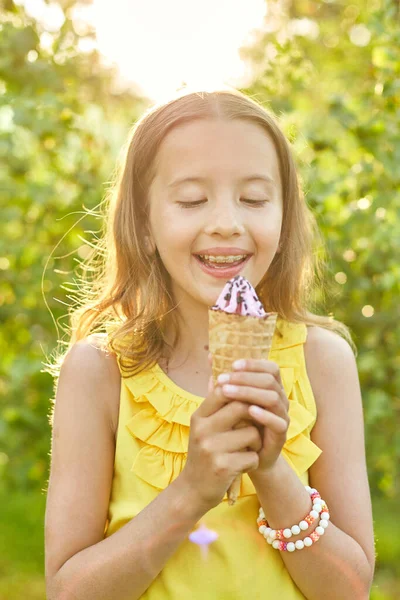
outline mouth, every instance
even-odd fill
[[[214,277],[220,278],[224,278],[229,279],[240,273],[244,267],[250,259],[252,255],[249,255],[244,258],[229,264],[216,264],[209,262],[205,262],[199,255],[193,254],[194,257],[201,268],[203,272],[204,272]]]

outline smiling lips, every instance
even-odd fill
[[[218,256],[239,256],[246,255],[246,256],[250,254],[250,252],[244,249],[236,247],[215,247],[197,251],[194,255]]]
[[[249,256],[249,252],[240,248],[234,247],[225,248],[219,247],[221,248],[212,248],[201,251],[195,254],[203,263],[209,266],[217,266],[222,268],[223,265],[235,266],[241,264]]]
[[[210,255],[197,255],[200,260],[205,264],[215,266],[234,266],[239,264],[243,262],[247,257],[246,255],[228,256],[225,257],[219,256],[214,257]]]
[[[251,253],[243,248],[233,247],[214,247],[198,251],[193,254],[199,264],[204,272],[215,277],[223,277],[228,279],[239,273],[245,263],[249,260]]]
[[[198,256],[194,255],[196,260],[200,266],[203,271],[207,274],[217,278],[229,279],[240,273],[244,266],[250,259],[251,255],[245,256],[233,262],[226,263],[218,262],[205,261]]]

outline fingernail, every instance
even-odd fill
[[[252,414],[255,416],[261,416],[263,413],[263,409],[257,406],[250,406],[249,410],[250,414]]]
[[[246,365],[246,361],[242,359],[234,362],[232,366],[235,369],[244,369]]]
[[[220,374],[217,379],[218,383],[222,384],[227,383],[230,379],[230,378],[229,374]]]

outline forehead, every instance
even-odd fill
[[[280,180],[278,157],[272,139],[261,125],[249,121],[237,120],[202,119],[179,125],[171,130],[164,139],[158,151],[155,163],[156,177],[160,178],[167,184],[178,177],[202,176],[212,178],[237,177],[245,177],[254,173],[259,173],[270,177],[278,184]]]

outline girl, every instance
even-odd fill
[[[309,300],[316,267],[312,253],[314,227],[312,217],[301,194],[290,147],[274,118],[257,103],[238,92],[188,93],[148,112],[135,127],[110,199],[107,230],[100,250],[105,262],[88,300],[73,316],[71,347],[62,359],[53,417],[52,455],[46,514],[46,580],[49,600],[123,600],[238,599],[368,599],[374,570],[373,526],[364,450],[362,404],[356,365],[347,328],[336,321],[311,313]],[[208,349],[208,307],[214,304],[232,270],[251,281],[265,309],[279,314],[269,360],[242,360],[213,387]],[[234,506],[228,506],[226,491],[238,473],[243,475],[239,498]],[[205,557],[198,544],[200,533],[211,541]],[[234,261],[227,278],[223,260]]]

